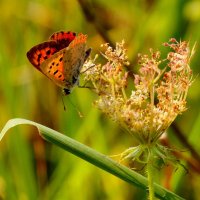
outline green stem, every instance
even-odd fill
[[[148,184],[149,196],[149,200],[154,200],[154,194],[153,179],[153,171],[152,164],[151,160],[152,162],[151,155],[151,150],[149,153],[149,156],[146,169],[147,169],[147,174]]]

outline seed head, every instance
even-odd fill
[[[169,47],[173,51],[169,52],[166,59],[160,59],[160,51],[153,51],[151,48],[149,55],[139,55],[139,62],[140,68],[138,74],[135,74],[133,80],[128,79],[128,73],[125,69],[124,66],[129,64],[124,45],[124,41],[116,44],[116,48],[114,49],[107,44],[102,45],[105,50],[101,55],[107,60],[105,64],[97,63],[96,59],[87,61],[85,68],[86,68],[85,79],[86,80],[91,82],[95,91],[99,97],[95,102],[95,105],[103,112],[133,135],[143,144],[150,144],[155,143],[166,130],[178,115],[186,110],[186,97],[192,81],[192,72],[189,65],[190,59],[194,52],[195,51],[190,51],[187,41],[179,42],[172,38],[169,42],[164,44],[164,46]],[[135,84],[131,92],[127,89],[128,84],[132,85]]]

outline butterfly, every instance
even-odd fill
[[[50,79],[58,86],[62,88],[65,95],[71,94],[71,90],[74,86],[79,84],[79,79],[80,71],[84,63],[89,56],[92,49],[86,49],[86,44],[87,36],[81,33],[77,35],[73,32],[69,31],[70,32],[61,31],[55,33],[51,35],[48,41],[44,42],[33,47],[27,52],[27,57],[31,64]]]

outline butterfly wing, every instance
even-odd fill
[[[67,47],[75,38],[76,37],[76,33],[70,31],[66,32],[64,31],[61,31],[57,32],[51,35],[49,39],[50,40],[56,41],[57,43],[58,51],[62,49]]]
[[[57,32],[50,36],[49,41],[39,44],[30,49],[27,53],[27,56],[32,65],[38,69],[38,70],[43,71],[40,69],[40,65],[47,59],[48,59],[54,54],[62,49],[67,47],[73,41],[76,36],[76,33],[72,32],[68,31],[70,32],[59,31],[61,32]]]
[[[40,71],[53,81],[57,85],[69,91],[78,81],[80,71],[85,61],[87,52],[86,49],[86,44],[87,36],[82,34],[77,35],[72,32],[67,32],[61,31],[55,33],[51,36],[49,41],[37,45],[32,48],[27,52],[27,56],[30,62]]]
[[[51,57],[54,53],[58,51],[57,48],[57,43],[54,41],[48,41],[50,42],[45,42],[35,46],[28,51],[27,53],[27,57],[33,66],[37,68],[40,72],[41,71],[40,66],[45,60]]]
[[[53,55],[48,59],[43,62],[40,67],[41,71],[57,85],[63,88],[68,86],[68,80],[65,78],[64,73],[64,64],[63,59],[66,52],[66,48],[59,51]]]
[[[66,79],[70,82],[71,86],[74,86],[78,81],[80,71],[85,61],[86,49],[86,44],[87,36],[83,34],[79,34],[70,44],[66,50],[66,52],[64,55],[64,60],[65,64],[64,69],[64,75]]]
[[[80,34],[70,43],[68,47],[61,50],[56,53],[42,63],[40,67],[41,71],[54,82],[54,83],[63,88],[71,89],[75,84],[78,80],[78,79],[82,65],[84,64],[85,58],[86,39],[87,39],[86,35]]]

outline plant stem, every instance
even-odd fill
[[[148,184],[149,196],[149,200],[154,200],[154,194],[153,179],[153,171],[152,164],[151,160],[152,162],[151,155],[152,157],[151,152],[150,150],[149,152],[149,156],[146,169],[147,169],[147,174]]]

